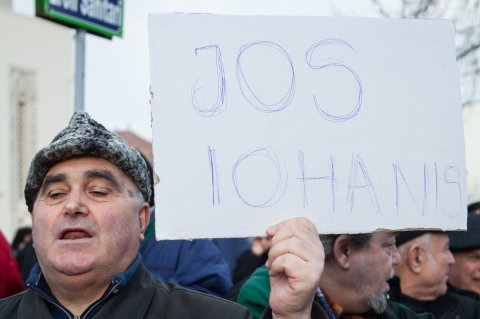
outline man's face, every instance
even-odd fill
[[[353,278],[356,278],[355,286],[359,294],[363,295],[369,308],[378,313],[382,313],[385,309],[387,304],[386,295],[389,289],[389,285],[386,281],[393,276],[394,266],[400,262],[400,258],[395,243],[395,239],[396,233],[387,231],[379,231],[374,233],[368,246],[359,250],[355,251],[355,261],[352,261],[352,269],[359,273]]]
[[[467,251],[457,252],[454,253],[455,263],[450,269],[449,282],[454,286],[461,289],[473,291],[480,294],[480,248]]]
[[[148,206],[139,202],[136,189],[133,183],[118,167],[106,160],[94,157],[77,157],[54,165],[48,171],[33,207],[32,215],[34,244],[42,270],[48,280],[59,274],[71,279],[94,275],[86,278],[110,278],[114,274],[126,269],[135,257],[138,249],[139,241],[144,238],[142,233],[149,219]]]
[[[425,286],[431,290],[434,296],[440,296],[446,293],[447,289],[447,283],[449,275],[449,268],[455,261],[452,254],[449,249],[449,239],[447,233],[431,233],[431,242],[425,247],[426,253],[426,258],[422,272],[422,278]]]

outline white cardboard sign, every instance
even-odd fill
[[[156,185],[156,239],[262,236],[267,227],[287,218],[304,215],[315,223],[320,233],[358,233],[380,229],[435,228],[447,230],[466,228],[466,192],[464,146],[460,93],[454,46],[454,27],[450,21],[316,17],[242,16],[200,14],[154,14],[149,17],[150,59],[155,173],[160,177],[160,183]]]

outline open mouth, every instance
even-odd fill
[[[64,240],[74,240],[79,239],[88,238],[92,237],[88,232],[82,229],[66,229],[61,232],[59,239]]]

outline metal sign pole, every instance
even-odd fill
[[[75,38],[76,53],[75,58],[75,95],[74,108],[75,112],[80,111],[84,111],[84,94],[85,90],[84,86],[85,78],[85,37],[86,31],[83,29],[76,29]]]

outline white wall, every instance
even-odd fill
[[[60,130],[66,126],[73,111],[74,47],[73,32],[69,29],[42,19],[17,15],[8,10],[5,6],[0,6],[0,156],[0,228],[7,238],[11,240],[17,228],[29,222],[29,216],[25,204],[12,199],[12,186],[15,182],[12,172],[12,151],[15,147],[14,143],[16,132],[11,132],[11,121],[13,109],[12,94],[13,86],[11,73],[12,67],[33,73],[33,84],[32,89],[34,110],[32,121],[33,137],[28,145],[28,154],[33,154],[41,147],[47,145]]]

